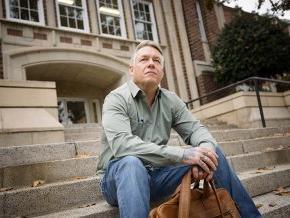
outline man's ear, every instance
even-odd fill
[[[133,67],[130,63],[129,68],[129,73],[132,77],[133,73]]]

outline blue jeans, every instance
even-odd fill
[[[170,166],[149,169],[144,166],[141,160],[133,156],[127,156],[120,159],[115,159],[110,161],[107,168],[104,176],[101,182],[101,188],[103,196],[110,205],[119,207],[120,217],[123,218],[147,218],[150,210],[150,202],[159,201],[167,197],[173,193],[182,180],[182,176],[192,167],[188,165]],[[214,175],[214,180],[217,188],[221,187],[227,189],[237,204],[242,218],[252,218],[261,217],[252,200],[236,175],[229,166],[227,161],[220,148],[217,148],[218,160],[218,167]]]

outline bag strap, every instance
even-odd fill
[[[189,218],[190,207],[191,197],[191,187],[190,189],[191,183],[191,168],[185,175],[182,180],[182,182],[180,188],[179,204],[179,208],[178,217],[181,218]]]
[[[210,184],[213,190],[215,197],[217,201],[217,202],[220,212],[222,218],[224,217],[222,210],[221,203],[216,191],[216,190],[213,179],[209,181]],[[209,183],[207,181],[204,182]]]
[[[180,186],[179,207],[178,218],[189,218],[189,215],[191,203],[191,189],[192,173],[190,169],[184,176],[182,180],[182,182]],[[208,183],[205,179],[204,181],[204,196],[208,196],[209,195],[210,189],[209,185],[210,185],[214,193],[219,209],[220,213],[222,218],[224,217],[221,206],[221,203],[216,191],[216,189],[213,180],[210,180]]]

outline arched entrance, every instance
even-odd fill
[[[12,79],[25,80],[48,81],[52,81],[56,82],[58,105],[58,114],[59,120],[63,125],[92,123],[98,123],[101,119],[101,106],[106,95],[114,88],[127,81],[127,77],[128,63],[115,57],[94,52],[90,52],[78,49],[69,49],[51,48],[49,49],[29,49],[16,52],[10,54],[10,62],[13,67],[13,72],[8,74]]]

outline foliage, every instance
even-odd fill
[[[277,1],[269,0],[269,1],[271,5],[271,10],[273,14],[275,14],[281,12],[282,16],[283,15],[285,11],[290,10],[290,0],[281,0]],[[219,3],[223,3],[228,2],[226,3],[238,1],[236,0],[206,0],[205,2],[208,9],[212,9],[213,6],[215,2]],[[258,0],[257,9],[260,9],[261,7],[265,2],[265,0]]]
[[[217,81],[222,84],[227,84],[242,80],[251,76],[270,77],[274,77],[275,75],[290,72],[290,66],[289,62],[290,58],[290,36],[285,30],[285,24],[276,19],[243,13],[236,16],[231,23],[225,26],[212,48],[212,53],[213,65],[215,69],[215,77]]]

